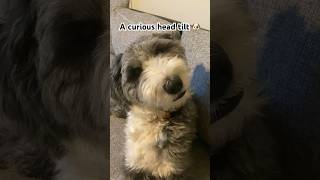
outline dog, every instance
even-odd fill
[[[128,47],[124,53],[120,55],[112,70],[112,79],[111,90],[112,94],[125,99],[128,104],[123,109],[128,109],[125,131],[126,138],[125,145],[125,161],[126,179],[165,179],[167,180],[184,178],[184,174],[190,164],[190,152],[193,141],[196,135],[196,123],[197,114],[191,97],[190,84],[190,71],[187,65],[184,50],[179,41],[179,34],[161,33],[157,34],[147,35],[142,37]]]
[[[53,0],[49,1],[35,0],[26,1],[16,0],[0,0],[0,6],[0,103],[0,165],[2,169],[12,169],[23,177],[32,177],[43,180],[62,179],[107,179],[107,147],[108,143],[107,136],[109,100],[109,79],[108,48],[107,44],[108,40],[106,8],[106,3],[101,0]]]

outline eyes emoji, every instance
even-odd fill
[[[200,29],[200,25],[196,23],[192,25],[193,29],[196,30]]]

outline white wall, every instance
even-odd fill
[[[178,21],[192,24],[196,23],[199,24],[202,29],[210,30],[210,0],[130,0],[130,8],[141,11],[160,16],[170,19]]]

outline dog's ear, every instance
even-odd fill
[[[111,65],[111,76],[112,84],[115,83],[121,83],[121,76],[122,78],[121,71],[121,65],[122,67],[121,59],[123,54],[122,53],[116,56],[115,57]]]
[[[122,54],[120,54],[116,56],[113,56],[111,62],[112,62],[111,67],[111,94],[110,92],[111,99],[110,103],[111,107],[111,113],[119,117],[125,118],[129,107],[129,103],[125,97],[123,93],[122,84],[121,86],[122,76],[121,72],[122,66],[122,61],[121,63]]]
[[[111,98],[118,99],[122,96],[123,96],[122,88],[121,83],[122,78],[121,69],[122,64],[121,62],[122,54],[120,54],[114,57],[113,64],[111,66]]]

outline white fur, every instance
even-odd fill
[[[185,167],[178,167],[182,162],[175,162],[179,159],[171,157],[167,149],[159,149],[158,144],[160,140],[164,135],[163,129],[169,122],[166,118],[166,113],[162,111],[156,111],[142,107],[138,106],[132,106],[131,110],[128,114],[127,122],[125,130],[126,136],[125,152],[126,156],[126,166],[131,169],[140,171],[141,170],[151,173],[155,176],[164,177],[168,176],[172,174],[181,174]],[[181,149],[181,151],[188,151],[188,149]],[[185,158],[183,165],[187,163]]]
[[[161,109],[166,111],[181,107],[190,96],[190,90],[188,89],[190,84],[190,71],[186,63],[183,59],[177,57],[157,56],[158,57],[153,57],[143,63],[143,68],[144,70],[141,75],[138,89],[139,95],[138,93],[139,98],[143,103],[144,105],[158,109]],[[165,79],[173,75],[178,75],[181,79],[183,83],[182,91],[186,90],[186,93],[183,97],[176,101],[172,101],[176,98],[176,95],[171,95],[164,91],[163,86]]]

